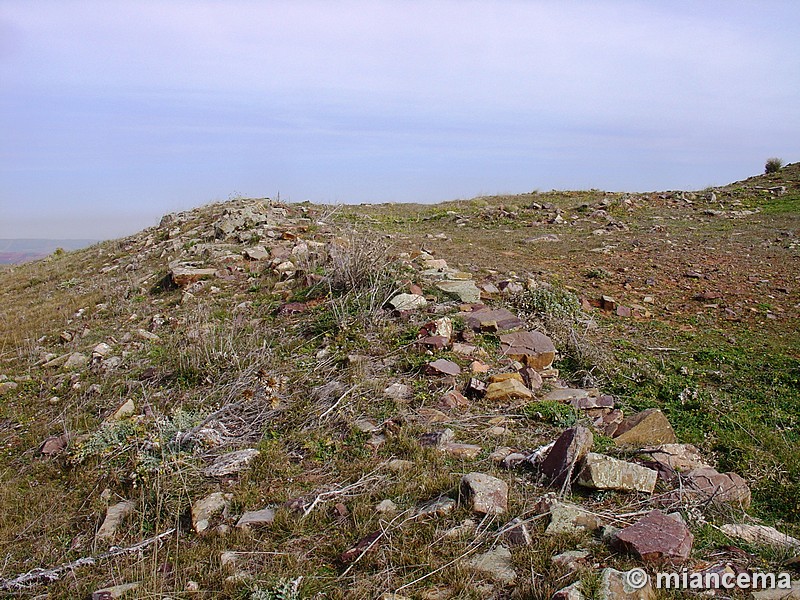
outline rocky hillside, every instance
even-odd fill
[[[94,598],[656,598],[666,593],[645,575],[670,570],[706,578],[783,572],[796,597],[800,544],[800,364],[798,326],[800,167],[791,164],[779,172],[712,190],[662,193],[549,192],[420,206],[326,207],[242,198],[164,217],[159,225],[133,236],[0,272],[0,590],[11,597]],[[721,589],[711,594],[748,596],[751,591]]]

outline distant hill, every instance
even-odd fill
[[[0,264],[18,264],[45,257],[59,248],[66,250],[75,250],[87,247],[97,242],[99,240],[75,239],[0,239]]]

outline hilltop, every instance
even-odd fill
[[[455,201],[434,205],[396,204],[332,207],[241,198],[171,215],[136,235],[0,270],[0,589],[16,596],[180,598],[553,598],[630,598],[664,593],[625,593],[626,572],[665,564],[694,573],[787,572],[798,578],[800,515],[800,163],[770,174],[707,190],[630,193],[553,191]]]

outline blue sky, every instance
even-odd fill
[[[800,2],[624,1],[564,2],[508,1],[273,1],[0,1],[0,237],[111,238],[157,223],[161,214],[239,195],[325,202],[431,202],[487,194],[556,189],[656,190],[697,189],[726,183],[758,173],[769,156],[800,161]]]

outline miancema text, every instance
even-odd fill
[[[731,572],[718,573],[710,572],[693,572],[684,571],[680,573],[668,573],[660,572],[656,574],[656,588],[661,589],[750,589],[791,589],[791,578],[789,573],[768,573],[758,572],[750,573],[744,572],[736,574]]]

